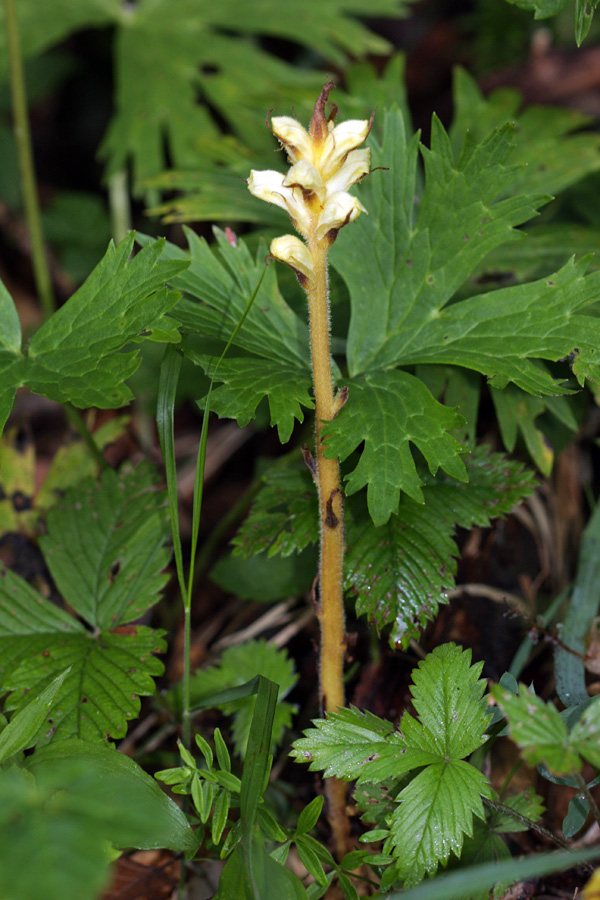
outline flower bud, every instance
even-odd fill
[[[315,274],[312,258],[305,244],[299,239],[292,235],[284,235],[273,239],[269,248],[272,256],[294,269],[302,284],[303,279],[313,280]]]

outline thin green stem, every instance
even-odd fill
[[[92,456],[98,465],[101,471],[106,470],[109,466],[101,451],[95,442],[93,437],[79,411],[71,403],[64,403],[63,406],[70,423],[75,430],[77,431],[88,448]]]
[[[4,0],[6,36],[10,74],[14,128],[26,220],[31,244],[32,263],[36,287],[45,317],[53,313],[56,306],[46,254],[41,219],[28,117],[26,93],[15,0]]]
[[[510,816],[523,825],[539,834],[558,846],[571,851],[573,849],[565,839],[555,834],[551,831],[540,824],[521,814],[512,808],[501,803],[484,797],[482,798],[484,806],[495,811],[501,812],[502,814]],[[594,868],[589,866],[590,870]]]

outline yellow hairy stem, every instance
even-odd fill
[[[344,507],[338,459],[326,459],[322,433],[325,425],[335,417],[336,409],[332,384],[327,281],[327,238],[319,242],[309,239],[308,246],[314,262],[315,275],[307,289],[309,306],[312,362],[316,415],[316,479],[319,501],[320,537],[319,599],[318,612],[321,634],[320,657],[320,692],[325,711],[334,711],[344,705],[343,670],[346,645],[345,641],[343,597]],[[329,815],[337,858],[341,858],[348,850],[349,822],[346,812],[346,784],[333,778],[326,781]]]

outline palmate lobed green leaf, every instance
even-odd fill
[[[173,286],[184,294],[174,313],[184,333],[203,338],[213,338],[226,343],[244,313],[249,299],[263,277],[256,298],[234,342],[234,346],[259,358],[280,363],[286,372],[295,369],[300,384],[310,383],[310,359],[308,326],[288,305],[279,291],[275,268],[271,266],[265,271],[266,246],[260,245],[254,259],[243,241],[215,228],[216,251],[189,229],[185,229],[189,247],[187,251],[167,242],[163,251],[163,259],[186,262],[185,270],[172,280]],[[145,245],[149,239],[139,235],[140,241]]]
[[[179,336],[167,314],[179,300],[177,293],[166,291],[165,282],[187,265],[184,261],[161,262],[162,240],[145,247],[133,260],[129,259],[133,245],[133,234],[116,246],[111,243],[104,258],[70,299],[39,328],[22,355],[17,347],[17,336],[11,324],[10,343],[0,350],[0,375],[3,386],[0,390],[0,428],[3,427],[18,387],[26,385],[29,389],[59,402],[69,402],[81,408],[94,405],[103,408],[115,408],[128,402],[134,396],[125,381],[138,367],[140,359],[137,351],[122,352],[124,348],[156,333],[164,340],[177,341]],[[13,319],[5,290],[1,295],[5,306],[9,306],[8,321]]]
[[[590,122],[588,116],[573,108],[528,105],[523,109],[523,97],[518,90],[503,88],[484,96],[476,81],[463,69],[458,67],[454,70],[453,85],[454,115],[449,133],[454,149],[459,151],[468,130],[480,142],[491,130],[512,121],[515,126],[513,163],[522,166],[506,189],[506,195],[539,192],[555,196],[573,184],[600,168],[598,152],[600,141],[599,136],[586,129]],[[525,251],[522,246],[514,249],[517,254]],[[494,261],[486,271],[494,272]],[[530,232],[524,244],[529,243],[531,236]]]
[[[16,574],[3,570],[0,584],[0,680],[4,690],[13,691],[6,708],[18,709],[25,705],[32,691],[39,694],[54,677],[70,667],[48,722],[42,742],[79,736],[94,742],[125,736],[128,721],[138,715],[141,695],[154,693],[154,679],[164,668],[153,654],[165,650],[162,633],[144,626],[128,624],[157,600],[156,595],[167,579],[161,572],[169,558],[162,546],[168,533],[162,494],[155,492],[155,475],[144,465],[136,470],[106,471],[98,489],[88,485],[83,495],[89,505],[84,506],[79,488],[66,493],[63,510],[55,509],[48,518],[48,533],[43,542],[51,571],[80,620],[41,596]]]
[[[431,150],[425,150],[425,189],[417,215],[414,206],[417,143],[406,139],[402,117],[398,111],[387,113],[382,147],[373,144],[373,162],[386,168],[361,185],[361,200],[374,215],[364,216],[343,233],[332,251],[332,260],[350,290],[352,313],[348,342],[348,358],[351,375],[415,363],[433,363],[463,366],[485,374],[499,389],[510,382],[533,394],[557,394],[566,390],[534,361],[562,359],[574,353],[572,368],[579,381],[599,378],[597,349],[600,331],[598,320],[583,313],[596,299],[600,282],[597,272],[585,277],[586,261],[569,263],[553,275],[530,284],[498,290],[447,305],[462,283],[491,250],[523,236],[514,227],[531,218],[547,196],[500,196],[509,189],[517,170],[506,163],[512,148],[509,126],[498,128],[479,143],[467,135],[461,155],[456,161],[448,138],[439,123],[434,123]]]
[[[405,8],[390,0],[378,0],[375,4],[360,0],[305,0],[301,19],[292,17],[274,0],[249,5],[243,0],[229,0],[219,6],[187,0],[146,0],[128,11],[116,38],[117,113],[103,142],[102,153],[109,158],[109,173],[124,167],[132,157],[136,188],[166,167],[167,151],[176,168],[196,168],[199,151],[207,158],[205,145],[221,134],[207,108],[216,109],[234,134],[250,148],[267,151],[274,145],[264,123],[265,112],[272,106],[295,108],[299,118],[310,115],[310,105],[324,80],[324,74],[298,69],[265,51],[251,36],[283,38],[317,51],[324,59],[344,65],[349,55],[360,56],[370,52],[385,53],[390,45],[367,29],[353,17],[360,14],[397,16]],[[252,72],[252,81],[238,77],[241,71]]]
[[[348,342],[349,369],[352,375],[405,362],[427,342],[427,332],[436,322],[440,312],[477,264],[495,247],[522,236],[513,227],[531,218],[548,197],[536,196],[496,201],[496,197],[513,179],[516,169],[506,163],[512,149],[510,125],[493,131],[480,145],[467,139],[459,160],[455,161],[450,142],[440,123],[434,118],[430,150],[425,150],[425,187],[417,215],[414,202],[418,144],[416,137],[408,140],[399,110],[386,112],[381,146],[372,140],[373,168],[384,166],[361,185],[361,201],[373,215],[363,216],[341,235],[332,252],[332,262],[345,280],[350,293],[352,313]]]
[[[467,479],[467,472],[459,454],[466,449],[448,432],[464,424],[464,418],[455,410],[449,409],[436,401],[423,383],[412,374],[396,370],[368,374],[350,384],[349,398],[341,412],[323,431],[327,457],[344,460],[364,441],[364,448],[357,466],[347,477],[346,493],[353,494],[366,485],[369,511],[375,525],[384,525],[397,510],[401,490],[418,502],[423,502],[422,484],[409,445],[410,441],[422,452],[434,476],[439,467],[461,481]]]

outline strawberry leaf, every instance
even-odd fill
[[[40,542],[55,581],[78,618],[43,597],[18,576],[4,569],[0,582],[0,679],[4,691],[12,691],[7,709],[21,709],[32,692],[38,694],[59,674],[70,667],[47,723],[47,732],[40,743],[79,736],[89,742],[124,737],[128,721],[139,714],[139,696],[154,693],[154,679],[164,667],[152,654],[165,650],[160,632],[145,626],[128,624],[154,603],[168,576],[161,574],[170,556],[163,546],[168,530],[163,494],[156,491],[154,475],[143,465],[135,470],[106,471],[99,486],[90,481],[66,494],[62,508],[53,509],[48,518],[48,533]]]

